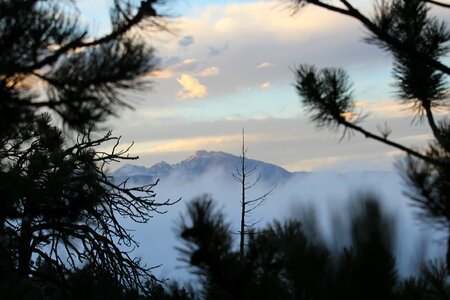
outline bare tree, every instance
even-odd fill
[[[252,228],[262,220],[250,221],[249,219],[254,210],[264,204],[268,196],[272,193],[276,186],[274,186],[261,196],[250,199],[247,198],[247,191],[255,186],[261,180],[261,175],[258,171],[257,167],[255,166],[249,168],[246,154],[248,150],[245,145],[245,136],[244,129],[242,129],[242,145],[240,157],[240,166],[232,173],[233,177],[241,186],[241,208],[240,231],[239,230],[240,238],[240,253],[241,261],[244,257],[245,247],[245,238],[247,234],[249,234]]]

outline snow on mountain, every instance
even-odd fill
[[[149,168],[127,164],[114,172],[110,174],[119,180],[123,180],[127,178],[141,183],[147,180],[152,181],[165,178],[171,175],[177,175],[181,177],[190,178],[202,176],[206,174],[211,174],[218,171],[225,172],[231,174],[240,168],[241,158],[237,156],[228,153],[211,151],[199,150],[195,154],[180,162],[172,165],[163,161],[156,164]],[[260,161],[251,159],[246,159],[246,170],[256,169],[255,174],[261,175],[261,181],[268,183],[275,183],[289,179],[293,174],[278,166]]]
[[[130,164],[126,164],[119,169],[114,172],[113,171],[114,176],[120,176],[122,177],[131,176],[146,175],[147,170],[146,168],[142,166],[138,166]]]

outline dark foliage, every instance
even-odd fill
[[[95,139],[90,133],[80,136],[76,144],[70,147],[65,147],[62,132],[50,124],[50,119],[47,114],[37,117],[15,136],[8,139],[0,153],[0,193],[2,197],[0,218],[1,222],[0,234],[3,252],[2,263],[5,268],[1,271],[13,274],[19,278],[24,279],[30,276],[41,277],[38,266],[32,262],[37,256],[58,272],[60,278],[64,278],[69,267],[75,268],[81,263],[89,262],[94,268],[100,268],[114,275],[116,280],[125,286],[142,288],[143,277],[150,277],[150,268],[141,265],[140,261],[130,256],[129,250],[137,245],[132,236],[120,223],[120,218],[131,218],[136,222],[148,222],[151,212],[158,212],[159,206],[171,204],[155,202],[153,188],[155,184],[128,189],[126,182],[117,183],[105,173],[105,166],[113,161],[123,159],[134,159],[126,154],[128,149],[118,150],[119,139],[108,135]],[[94,149],[108,142],[113,142],[113,150],[109,153]]]
[[[122,219],[127,218],[143,223],[148,221],[154,213],[169,202],[157,203],[152,189],[156,183],[138,187],[129,187],[127,181],[117,182],[107,175],[107,166],[112,162],[138,158],[127,155],[129,147],[121,148],[119,138],[112,136],[111,132],[101,135],[93,133],[99,123],[131,103],[123,97],[126,91],[145,88],[149,84],[144,76],[155,68],[153,51],[140,35],[142,29],[165,30],[164,23],[155,10],[159,2],[151,0],[143,1],[114,0],[111,9],[111,31],[102,36],[92,36],[81,22],[76,1],[36,0],[0,0],[0,195],[0,274],[2,299],[45,299],[53,295],[54,299],[71,298],[59,286],[67,288],[78,280],[93,281],[99,293],[101,289],[111,299],[128,298],[124,291],[130,291],[137,297],[152,287],[144,282],[152,279],[150,269],[130,254],[137,245],[130,232],[121,225]],[[79,133],[73,145],[68,145],[62,131],[52,124],[50,114],[59,117],[68,127]],[[72,271],[86,264],[88,269]],[[88,297],[78,293],[75,298]],[[91,279],[86,279],[85,271]]]
[[[196,199],[188,205],[188,220],[184,219],[180,227],[180,236],[186,246],[181,249],[182,258],[191,267],[193,272],[200,279],[201,287],[199,294],[202,299],[447,299],[450,287],[446,279],[445,267],[437,262],[426,265],[418,278],[400,279],[397,274],[396,263],[393,253],[393,246],[396,240],[393,219],[382,210],[375,198],[371,197],[360,199],[349,207],[351,245],[336,252],[330,250],[317,238],[311,238],[311,235],[299,221],[276,222],[257,232],[251,234],[243,261],[238,252],[234,250],[231,243],[232,235],[221,213],[214,208],[213,201],[205,196]]]
[[[185,289],[174,285],[166,288],[159,282],[152,279],[148,279],[145,284],[148,292],[144,295],[136,289],[124,286],[116,280],[115,275],[103,269],[96,268],[91,265],[87,265],[82,268],[69,271],[64,281],[59,284],[50,283],[49,281],[35,278],[24,279],[20,281],[10,279],[3,281],[0,285],[0,296],[4,299],[15,299],[19,300],[34,299],[61,300],[59,299],[75,300],[80,299],[91,300],[180,300],[195,299],[193,294]],[[60,279],[56,269],[46,263],[39,260],[37,264],[41,274],[45,274],[49,278]]]
[[[84,129],[86,125],[101,121],[121,107],[130,105],[121,98],[121,92],[131,88],[136,89],[145,86],[142,76],[154,69],[153,49],[147,45],[139,35],[139,28],[151,28],[164,29],[164,25],[154,8],[156,1],[134,1],[122,0],[114,1],[111,17],[113,31],[101,37],[92,37],[81,23],[75,1],[9,0],[1,0],[0,5],[0,54],[2,58],[0,64],[0,132],[5,132],[27,122],[36,109],[43,108],[49,109],[59,114],[64,122],[73,128]]]
[[[435,139],[427,149],[421,150],[403,145],[390,138],[392,131],[387,125],[378,134],[368,131],[358,124],[362,119],[360,115],[353,113],[354,101],[351,94],[351,86],[348,82],[348,76],[344,71],[328,68],[321,70],[308,66],[300,66],[297,71],[296,88],[311,119],[321,127],[342,128],[363,134],[366,138],[370,138],[405,152],[408,156],[401,165],[406,178],[412,189],[407,192],[411,199],[424,210],[423,219],[439,225],[450,226],[450,202],[448,196],[450,192],[450,164],[448,159],[450,151],[450,137],[449,122],[445,117],[440,123],[435,120],[436,109],[448,109],[448,83],[447,78],[450,74],[450,69],[440,61],[449,54],[450,33],[446,23],[430,15],[430,5],[436,5],[443,8],[450,8],[447,4],[439,1],[403,0],[376,1],[374,17],[367,17],[358,10],[348,1],[341,0],[333,2],[310,0],[293,0],[297,9],[309,4],[321,7],[356,19],[362,23],[369,33],[367,41],[378,46],[392,54],[394,61],[393,70],[394,84],[399,100],[415,112],[420,122],[425,118]],[[448,263],[447,267],[450,273],[450,239],[449,237]]]

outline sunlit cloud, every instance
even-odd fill
[[[314,171],[332,169],[338,165],[347,164],[351,162],[380,162],[384,160],[392,160],[397,158],[405,154],[402,151],[392,150],[381,152],[376,153],[350,154],[327,156],[325,155],[321,157],[302,160],[282,166],[289,170],[293,170]]]
[[[324,157],[305,160],[300,161],[285,165],[283,167],[289,170],[297,170],[310,171],[322,169],[322,168],[330,166],[340,161],[342,161],[346,159],[338,156],[332,156],[330,157]]]
[[[239,145],[242,141],[242,135],[238,132],[237,134],[206,136],[193,136],[193,137],[169,139],[146,142],[135,143],[130,151],[133,155],[156,154],[179,152],[194,152],[201,149],[210,150],[223,150],[224,145]],[[256,134],[246,134],[245,139],[249,143],[267,140],[271,136],[266,134],[258,133]]]
[[[354,104],[355,107],[364,107],[368,105],[368,102],[366,101],[355,101]]]
[[[345,119],[345,120],[349,122],[355,120],[358,116],[359,115],[352,112],[344,112],[339,115]]]
[[[383,118],[394,118],[412,116],[415,114],[406,105],[402,105],[399,101],[391,100],[383,100],[381,101],[371,102],[367,104],[366,108],[370,115]]]
[[[265,90],[270,88],[272,86],[270,82],[265,82],[261,84],[260,87],[261,90]]]
[[[242,136],[238,134],[234,135],[208,136],[195,137],[182,139],[177,139],[163,140],[152,142],[137,143],[133,146],[132,151],[133,154],[156,154],[163,153],[178,152],[195,151],[201,149],[208,149],[216,147],[228,143],[235,143],[242,139]]]
[[[253,152],[286,165],[294,163],[302,159],[317,159],[308,163],[311,168],[318,165],[330,166],[358,159],[353,154],[362,152],[361,147],[345,148],[349,156],[348,160],[327,155],[338,155],[346,145],[347,139],[338,145],[339,138],[326,132],[316,132],[314,123],[307,123],[294,88],[289,85],[294,79],[291,68],[296,63],[318,64],[319,68],[327,66],[337,66],[345,68],[355,77],[356,112],[369,113],[361,126],[376,132],[377,125],[386,121],[394,128],[393,137],[403,137],[427,131],[418,127],[396,126],[412,115],[408,107],[390,99],[389,88],[382,89],[375,85],[379,79],[367,64],[383,71],[391,64],[382,51],[370,52],[370,46],[361,42],[364,33],[359,25],[349,18],[311,7],[306,7],[294,16],[278,2],[262,1],[229,3],[224,1],[212,5],[205,4],[186,16],[177,19],[179,37],[172,36],[155,46],[161,56],[161,70],[155,73],[154,101],[145,106],[149,114],[132,120],[136,126],[129,131],[135,141],[145,141],[151,137],[156,142],[139,151],[158,154],[141,156],[149,162],[164,157],[163,149],[176,149],[168,157],[184,158],[183,150],[193,151],[211,146],[216,150],[228,151],[233,140],[239,145],[239,140],[223,139],[223,144],[213,143],[218,138],[204,139],[212,143],[202,143],[200,139],[180,139],[187,136],[212,134],[220,136],[238,132],[245,125],[246,129],[279,134],[289,132],[292,140],[281,141],[278,146],[272,138],[250,146]],[[189,102],[175,101],[175,94],[180,100],[197,99],[208,96],[208,101]],[[190,45],[184,49],[179,43],[180,38],[193,36],[191,45],[188,39],[182,41]],[[305,144],[297,141],[306,135],[314,136]],[[363,138],[357,134],[351,143]],[[379,145],[376,151],[384,151],[384,145]],[[295,170],[305,169],[300,166],[289,168]],[[301,153],[286,149],[303,149]],[[369,96],[366,91],[376,90]],[[165,138],[173,138],[173,140],[160,140]],[[124,119],[123,123],[132,123]],[[136,114],[142,113],[138,108]],[[276,122],[269,118],[277,118]]]
[[[189,72],[193,71],[197,69],[199,64],[197,60],[193,58],[187,58],[189,59],[185,59],[179,63],[172,67],[172,70],[179,73],[184,72]]]
[[[201,71],[198,75],[198,76],[205,77],[213,76],[219,74],[221,70],[219,67],[210,67]]]
[[[259,69],[262,68],[267,68],[272,66],[272,64],[268,62],[264,62],[260,64],[255,67]]]
[[[192,76],[187,74],[182,74],[177,80],[180,85],[181,85],[183,89],[177,93],[177,96],[181,99],[186,99],[201,98],[206,96],[207,94],[207,88],[199,82],[199,80]]]
[[[356,108],[364,108],[364,112],[368,113],[372,116],[382,118],[389,118],[410,117],[414,117],[417,113],[411,109],[411,105],[395,99],[387,99],[389,100],[369,101],[357,101],[354,103]],[[438,108],[433,111],[434,115],[439,116],[445,116],[449,113],[448,109],[440,109]]]
[[[230,17],[224,17],[226,18],[219,19],[219,20],[215,22],[214,29],[218,32],[224,34],[232,33],[237,32],[235,31],[239,29],[239,22],[236,20]]]
[[[163,61],[161,69],[154,70],[146,74],[150,77],[165,79],[176,77],[176,76],[181,74],[195,71],[197,69],[199,64],[197,60],[193,58],[188,58],[183,60],[176,56],[173,56]]]
[[[334,14],[322,9],[308,8],[308,11],[315,11],[318,13],[312,14],[303,14],[292,16],[292,12],[286,7],[282,8],[278,2],[272,1],[262,2],[240,3],[234,3],[226,5],[218,5],[207,7],[195,22],[207,22],[211,24],[209,28],[212,28],[217,35],[230,36],[238,33],[261,32],[272,33],[276,32],[279,38],[293,40],[300,34],[293,35],[292,32],[298,33],[303,32],[311,33],[321,31],[325,29],[329,30],[331,25],[336,27],[336,23],[341,23],[347,20],[336,14]]]
[[[151,71],[148,75],[149,77],[160,78],[164,79],[171,78],[175,76],[175,74],[172,70],[168,69],[163,69],[159,70]]]
[[[219,95],[234,92],[236,86],[247,87],[267,88],[267,84],[261,87],[261,83],[270,80],[263,77],[265,68],[270,68],[271,72],[270,83],[281,82],[289,83],[293,76],[289,68],[300,59],[313,63],[312,57],[329,56],[339,60],[345,68],[347,62],[342,63],[341,55],[353,63],[359,63],[359,56],[355,57],[348,49],[340,49],[350,40],[349,44],[362,44],[358,38],[352,39],[355,35],[361,35],[354,23],[350,19],[313,7],[307,7],[300,13],[293,15],[291,10],[286,6],[275,1],[254,1],[256,2],[234,3],[206,4],[194,11],[193,15],[177,18],[178,28],[182,37],[195,37],[195,42],[186,49],[180,48],[178,39],[155,46],[160,52],[181,59],[170,68],[178,78],[181,74],[188,74],[197,78],[206,76],[200,72],[209,66],[214,66],[220,68],[222,73],[233,74],[233,76],[223,76],[220,82],[208,82],[208,89],[215,95]],[[339,48],[330,55],[330,47],[334,41],[338,41]],[[302,53],[299,59],[298,52],[300,48]],[[356,47],[348,47],[352,49],[359,49]],[[327,63],[321,58],[320,62]],[[310,39],[315,39],[313,44]],[[309,47],[304,47],[306,42]]]

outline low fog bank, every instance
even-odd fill
[[[353,172],[344,174],[329,172],[312,172],[293,176],[290,180],[277,184],[273,192],[267,199],[264,205],[255,210],[252,217],[254,221],[262,220],[256,227],[263,227],[275,219],[282,220],[293,218],[301,220],[308,226],[313,220],[317,221],[318,234],[332,250],[347,246],[350,239],[348,226],[352,207],[351,203],[357,202],[363,195],[371,194],[378,198],[387,214],[394,217],[395,223],[394,233],[397,237],[395,246],[399,272],[402,276],[413,275],[424,260],[440,257],[445,253],[446,246],[443,234],[420,221],[415,215],[419,210],[413,207],[410,200],[404,196],[403,192],[408,189],[398,174],[391,172]],[[180,202],[167,208],[167,213],[155,216],[148,224],[128,225],[135,230],[134,235],[141,245],[134,253],[150,266],[162,265],[154,270],[155,276],[184,281],[189,277],[189,272],[184,263],[178,260],[179,255],[176,249],[181,243],[175,230],[186,208],[186,203],[203,194],[210,194],[226,216],[236,234],[239,228],[241,189],[240,184],[233,179],[232,174],[220,170],[200,177],[187,178],[180,174],[175,174],[161,181],[154,189],[159,201],[182,198]],[[255,198],[267,192],[272,186],[261,181],[248,192],[247,199]]]

